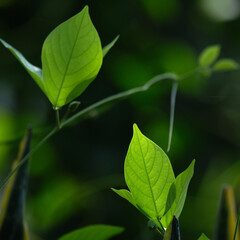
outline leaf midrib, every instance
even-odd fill
[[[156,205],[154,196],[152,187],[150,183],[150,181],[147,170],[146,165],[144,160],[144,156],[142,150],[141,143],[140,145],[140,140],[137,132],[137,137],[139,144],[140,148],[143,161],[144,167],[147,177],[147,179],[149,186],[152,197],[155,210],[156,214],[156,218],[158,218],[158,214],[157,207]],[[147,144],[149,144],[148,141]]]
[[[60,94],[62,90],[63,85],[65,77],[66,77],[68,70],[71,60],[73,53],[74,50],[76,45],[77,41],[80,31],[83,21],[84,18],[86,14],[86,10],[83,14],[80,25],[79,26],[78,31],[73,47],[70,55],[67,64],[63,77],[61,81],[60,87],[58,93],[56,100],[56,106],[59,99]]]

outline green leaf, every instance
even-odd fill
[[[51,32],[46,39],[43,45],[42,54],[43,76],[45,90],[48,97],[56,109],[57,108],[63,106],[77,97],[82,93],[98,74],[102,63],[102,49],[100,39],[96,30],[91,21],[88,11],[87,5],[82,11],[60,25]]]
[[[84,228],[77,230],[74,231],[63,236],[58,239],[60,240],[107,240],[112,237],[123,232],[124,229],[121,227],[112,226],[106,225],[91,225],[93,226],[88,226]]]
[[[9,44],[3,40],[1,38],[0,41],[16,58],[23,66],[34,80],[36,82],[43,92],[45,92],[43,84],[42,74],[42,70],[39,68],[35,66],[28,62],[25,58],[19,51],[14,48]]]
[[[132,193],[125,189],[118,190],[113,188],[110,189],[112,190],[120,196],[125,199],[129,202],[134,206],[137,208],[135,201],[133,198]]]
[[[220,46],[218,45],[212,45],[214,46],[210,46],[204,49],[202,53],[200,54],[199,61],[199,65],[202,67],[206,67],[212,64],[218,57],[220,53]]]
[[[195,160],[193,160],[191,164],[189,166],[185,171],[178,175],[175,181],[172,185],[169,191],[166,206],[166,213],[161,220],[163,226],[168,226],[172,220],[172,219],[174,215],[178,217],[179,217],[182,211],[185,201],[189,184],[194,172],[194,168]]]
[[[119,34],[113,41],[104,47],[102,51],[103,51],[103,56],[104,58],[109,51],[115,44],[119,38]]]
[[[137,206],[144,212],[146,213],[149,218],[159,224],[159,218],[161,218],[165,211],[165,205],[170,187],[175,179],[171,164],[167,156],[162,149],[146,137],[141,133],[136,124],[133,125],[134,133],[128,151],[125,162],[125,179],[128,186],[132,194]]]
[[[231,59],[221,59],[215,63],[213,67],[213,70],[216,71],[229,71],[238,69],[239,66],[238,63]]]
[[[210,240],[208,237],[207,238],[205,234],[203,234],[197,239],[200,240]]]

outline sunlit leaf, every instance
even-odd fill
[[[116,235],[120,234],[124,229],[121,227],[112,226],[106,225],[91,225],[93,226],[88,226],[84,228],[77,230],[74,231],[63,236],[58,239],[60,240],[107,240]]]
[[[96,30],[91,21],[88,11],[87,5],[82,11],[57,27],[48,35],[43,45],[42,54],[43,76],[45,90],[48,97],[54,106],[56,108],[64,105],[71,101],[82,93],[93,80],[99,72],[102,62],[102,49],[100,39]]]
[[[104,47],[102,51],[103,51],[103,57],[107,56],[106,55],[115,44],[117,41],[119,37],[119,34],[114,40]]]
[[[185,201],[189,184],[194,172],[194,167],[195,161],[193,160],[189,167],[183,172],[177,176],[176,180],[175,181],[172,185],[169,191],[168,195],[168,199],[166,205],[166,213],[162,219],[161,220],[161,221],[164,226],[168,226],[170,222],[171,222],[174,215],[178,217],[179,217],[182,211]]]
[[[202,53],[200,54],[199,61],[199,65],[202,67],[206,67],[212,64],[218,57],[220,53],[220,49],[221,49],[219,45],[212,45],[214,46],[210,46],[204,49]]]
[[[238,69],[239,66],[238,63],[231,59],[221,59],[215,63],[213,67],[213,70],[216,71],[227,71],[234,70]]]
[[[197,239],[200,240],[210,240],[208,237],[207,238],[205,234],[203,234]]]
[[[128,150],[125,162],[125,179],[128,186],[137,205],[141,209],[146,212],[149,217],[157,222],[159,218],[163,215],[168,192],[173,181],[175,180],[170,161],[167,156],[163,151],[163,150],[150,140],[141,133],[136,124],[134,124],[134,134]]]
[[[45,92],[43,84],[42,74],[42,70],[39,68],[35,66],[28,62],[25,58],[19,51],[14,48],[9,44],[3,40],[1,38],[0,41],[16,58],[23,66],[27,71],[30,75],[35,81],[41,89],[44,93]]]

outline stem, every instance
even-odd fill
[[[167,152],[169,152],[171,147],[172,135],[173,131],[174,119],[175,108],[176,98],[178,86],[178,82],[176,81],[175,80],[172,84],[171,96],[170,111],[170,119],[169,134],[168,145]]]
[[[176,81],[178,80],[178,76],[172,73],[165,73],[156,76],[148,81],[147,83],[142,86],[134,88],[130,90],[116,94],[99,101],[80,111],[71,117],[65,120],[61,123],[60,122],[58,109],[56,110],[57,126],[50,132],[32,149],[17,165],[7,176],[1,183],[0,186],[0,190],[2,190],[5,185],[14,173],[27,161],[30,156],[40,148],[43,143],[44,143],[51,137],[56,133],[63,127],[66,126],[81,116],[102,105],[111,102],[115,100],[124,98],[125,97],[130,96],[139,92],[143,92],[148,90],[151,86],[161,81],[166,79],[170,79]]]
[[[60,129],[61,129],[61,124],[59,114],[59,109],[56,109],[56,116],[57,128]]]
[[[135,94],[139,92],[143,92],[148,90],[151,86],[159,82],[160,81],[167,79],[169,79],[177,81],[177,76],[174,74],[170,73],[166,73],[164,74],[158,75],[153,78],[147,82],[147,83],[142,86],[134,88],[130,90],[119,93],[103,99],[104,100],[101,100],[80,111],[71,117],[66,120],[62,122],[61,126],[63,127],[67,125],[75,120],[81,116],[102,105],[113,101],[119,99]]]

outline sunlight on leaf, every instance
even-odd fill
[[[205,234],[203,234],[197,239],[200,240],[210,240],[208,237],[207,238]]]
[[[48,35],[43,45],[42,54],[43,76],[45,90],[48,97],[54,106],[55,108],[63,106],[81,94],[94,79],[99,72],[102,62],[102,49],[100,39],[96,30],[91,21],[88,11],[87,5],[82,11],[57,27]]]

